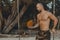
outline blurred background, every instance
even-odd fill
[[[23,34],[24,32],[23,31],[27,31],[28,33],[25,34],[27,34],[31,32],[28,32],[28,29],[30,31],[31,29],[27,28],[34,25],[34,24],[36,24],[36,16],[38,14],[38,11],[36,10],[36,3],[39,3],[39,2],[42,3],[45,9],[48,11],[52,12],[58,18],[58,20],[60,20],[60,14],[59,14],[59,11],[60,9],[59,8],[60,8],[59,3],[60,3],[60,0],[26,0],[24,1],[22,0],[20,1],[20,4],[19,4],[19,12],[21,12],[21,7],[23,11],[22,12],[24,12],[23,14],[21,13],[20,14],[22,14],[22,17],[18,19],[20,19],[20,33]],[[32,32],[31,33],[33,33],[34,34],[36,32],[37,33],[36,31],[38,31],[39,30],[39,28],[32,29]],[[59,25],[60,24],[60,21],[58,23],[56,28],[57,30],[60,30],[60,25]],[[50,23],[50,30],[52,27],[53,25],[52,19]],[[24,8],[26,9],[24,10]],[[35,31],[35,32],[34,31]]]
[[[17,29],[18,31],[18,20],[17,15],[18,17],[17,8],[17,0],[0,0],[0,33],[3,34],[18,34]]]
[[[36,24],[36,16],[38,12],[36,9],[36,5],[38,2],[42,3],[46,10],[51,12],[57,17],[59,21],[56,28],[59,32],[60,28],[60,11],[59,13],[60,9],[60,0],[17,0],[19,1],[15,0],[0,0],[0,34],[9,34],[13,35],[11,34],[15,35],[13,34],[18,35],[18,34],[21,35],[28,35],[32,36],[36,35],[39,29],[40,28],[30,29],[27,27],[32,26],[35,24]],[[50,28],[52,28],[53,24],[54,23],[50,22]]]

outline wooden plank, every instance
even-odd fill
[[[0,38],[18,38],[19,36],[20,35],[16,35],[4,34],[0,34]]]

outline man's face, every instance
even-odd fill
[[[38,11],[41,11],[43,7],[41,3],[40,5],[39,2],[36,6]]]

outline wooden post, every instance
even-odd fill
[[[2,14],[2,8],[0,6],[0,31],[1,33],[2,25],[2,19],[3,21]]]
[[[55,0],[53,0],[53,13],[55,16]],[[53,40],[54,40],[55,36],[54,37],[55,34],[53,32]]]

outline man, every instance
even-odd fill
[[[51,32],[55,33],[53,32],[55,32],[55,28],[57,24],[58,21],[56,17],[50,12],[45,10],[42,4],[41,3],[37,3],[36,7],[39,12],[37,15],[37,24],[33,27],[30,28],[34,28],[38,26],[39,24],[40,29],[38,33],[39,38],[37,39],[40,40],[50,40],[50,31],[49,31],[50,19],[53,20],[54,25],[53,26]]]

